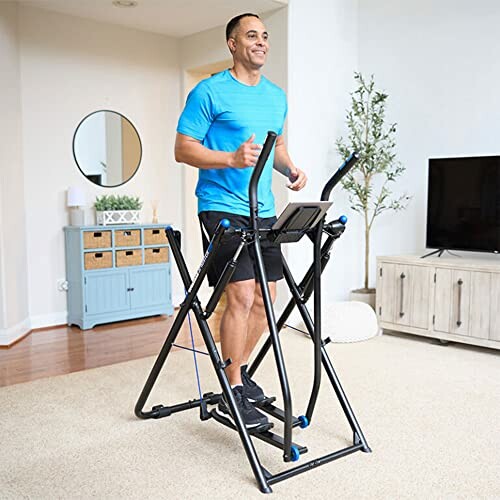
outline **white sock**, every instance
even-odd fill
[[[237,384],[235,385],[231,385],[232,390],[233,389],[237,387],[242,387],[242,384]]]

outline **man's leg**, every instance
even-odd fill
[[[247,341],[247,332],[249,332],[249,317],[254,299],[254,295],[256,287],[255,279],[247,280],[230,283],[225,287],[227,304],[226,308],[221,319],[220,328],[221,345],[223,360],[231,358],[232,362],[225,370],[228,377],[229,381],[232,386],[242,384],[240,367],[243,362],[243,358]]]
[[[247,365],[250,356],[264,331],[268,328],[268,324],[264,304],[261,288],[258,282],[255,285],[255,289],[252,306],[248,318],[248,327],[245,346],[243,352],[241,365]],[[276,297],[276,282],[268,282],[270,293],[273,304],[274,304]]]

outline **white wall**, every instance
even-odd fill
[[[84,188],[88,201],[86,223],[94,223],[92,204],[97,194],[110,193],[139,195],[144,202],[143,222],[151,222],[151,200],[159,199],[160,222],[180,219],[182,191],[178,171],[173,158],[173,144],[179,107],[179,78],[177,41],[171,38],[22,6],[20,11],[21,67],[21,86],[26,214],[29,288],[29,309],[33,327],[65,323],[66,295],[56,289],[56,280],[65,278],[63,226],[69,223],[66,207],[66,191],[69,186],[78,185]],[[72,141],[74,130],[84,116],[97,109],[109,109],[124,113],[137,128],[143,144],[142,162],[138,172],[131,181],[120,187],[109,189],[97,187],[83,177],[73,160]]]
[[[352,75],[358,64],[357,29],[357,1],[347,0],[316,0],[313,9],[307,0],[292,0],[289,5],[288,47],[289,101],[288,136],[290,153],[293,161],[308,174],[309,181],[305,189],[297,193],[290,193],[290,201],[310,201],[319,199],[324,185],[337,169],[341,162],[335,151],[335,139],[344,132],[344,122],[345,110],[349,103],[349,92],[352,86]],[[335,245],[332,259],[323,276],[324,302],[334,298],[344,298],[347,290],[361,286],[362,250],[360,243],[360,230],[353,216],[344,235]],[[312,263],[312,245],[306,240],[289,248],[289,264],[297,279],[301,278],[304,270]],[[333,218],[342,214],[350,215],[346,195],[339,189],[335,189],[331,198],[335,203],[328,214]]]
[[[0,66],[2,73],[0,81],[0,236],[0,345],[9,343],[29,330],[28,312],[26,258],[25,238],[26,226],[24,204],[25,199],[23,188],[24,181],[21,144],[22,130],[20,83],[18,16],[18,5],[13,2],[2,2],[0,6]]]
[[[500,22],[500,3],[495,0],[479,0],[475,2],[450,0],[401,2],[394,0],[360,0],[359,40],[361,72],[368,75],[373,73],[379,86],[389,94],[387,118],[398,123],[397,146],[399,158],[408,168],[397,188],[414,196],[406,212],[381,217],[375,224],[373,234],[373,255],[392,254],[416,251],[424,252],[425,238],[428,158],[441,156],[500,155],[500,142],[499,137],[500,99],[498,95],[500,40],[498,29]]]

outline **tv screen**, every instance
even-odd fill
[[[430,248],[494,252],[500,252],[500,156],[487,156],[483,157],[429,159],[427,227],[426,245]]]

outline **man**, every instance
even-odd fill
[[[233,18],[226,27],[226,41],[233,58],[233,67],[200,82],[190,93],[178,124],[175,148],[175,160],[199,168],[199,179],[196,190],[199,216],[206,238],[211,238],[219,221],[226,217],[234,227],[250,227],[248,191],[250,178],[268,131],[273,129],[278,135],[275,146],[263,171],[258,188],[258,211],[260,227],[270,227],[276,221],[273,195],[271,189],[273,167],[289,179],[288,188],[297,191],[306,185],[307,177],[290,160],[282,135],[287,109],[285,92],[260,74],[269,50],[268,34],[258,15],[247,13]],[[220,327],[222,353],[223,359],[231,358],[232,362],[226,372],[246,427],[255,427],[267,422],[267,418],[250,403],[265,399],[263,391],[249,376],[246,370],[249,357],[267,325],[267,321],[260,287],[255,278],[255,256],[252,248],[245,247],[240,255],[237,267],[226,289],[227,306],[222,317]],[[283,278],[280,247],[263,240],[262,249],[272,300],[276,298],[276,281]],[[209,284],[214,287],[228,260],[233,256],[240,239],[230,238],[220,246],[215,257],[215,263],[209,274]],[[217,408],[227,416],[232,417],[224,401]]]

